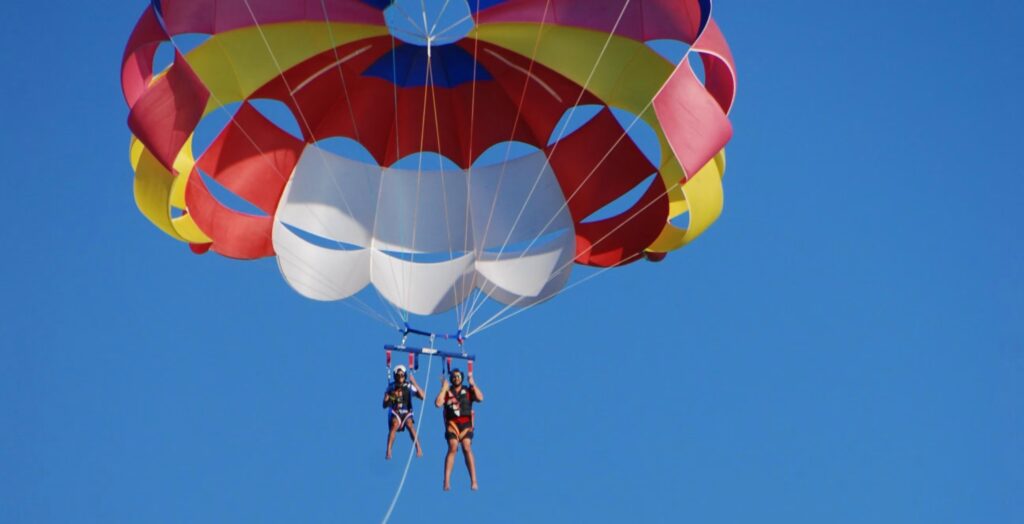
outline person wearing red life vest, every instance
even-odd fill
[[[470,478],[472,491],[478,489],[474,457],[471,446],[474,435],[474,420],[473,403],[483,402],[483,393],[476,384],[472,374],[468,376],[468,388],[463,382],[463,373],[457,368],[451,371],[447,379],[442,375],[442,387],[435,401],[435,406],[444,409],[445,436],[448,444],[448,450],[445,458],[443,490],[450,490],[450,479],[457,448],[461,447]]]

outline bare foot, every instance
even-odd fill
[[[443,490],[446,491],[450,491],[450,485],[449,483],[445,483],[443,487]]]
[[[390,450],[386,452],[385,460],[389,460],[392,458],[392,454]]]
[[[471,484],[471,490],[475,491],[478,490],[478,486],[475,482]]]
[[[422,457],[423,455],[422,450],[418,448],[417,448],[416,452],[416,456],[418,457]]]

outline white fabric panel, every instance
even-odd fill
[[[276,217],[280,221],[321,237],[358,246],[370,247],[380,176],[380,168],[344,158],[318,149],[314,146],[307,146],[283,195]]]
[[[411,313],[422,315],[436,314],[452,308],[468,296],[468,288],[473,276],[474,254],[469,254],[449,261],[433,263],[411,262],[397,258],[373,249],[371,259],[371,278],[374,285],[388,301]]]
[[[472,247],[473,243],[467,240],[467,177],[464,171],[439,172],[435,171],[426,171],[420,174],[413,170],[387,169],[383,171],[375,235],[375,246],[380,249],[403,252],[461,253]]]
[[[288,283],[304,296],[320,300],[344,299],[372,283],[386,300],[411,313],[429,316],[452,308],[470,296],[474,283],[495,300],[525,306],[551,297],[564,286],[569,277],[576,246],[573,225],[556,179],[542,151],[501,165],[449,172],[382,169],[307,146],[284,192],[275,217],[273,241],[280,269]],[[323,238],[362,247],[356,250],[328,249],[313,244],[289,230],[284,223]],[[385,253],[439,253],[455,257],[441,262],[411,261]],[[523,252],[520,245],[540,236],[544,233],[563,231],[558,237]],[[541,178],[513,231],[513,226],[539,174]],[[507,243],[515,249],[498,255],[496,251]],[[495,193],[498,198],[487,228]]]
[[[536,296],[526,296],[514,294],[503,289],[484,279],[478,282],[478,287],[491,299],[506,305],[515,304],[515,307],[525,307],[548,300],[558,294],[563,288],[570,278],[573,266],[569,265],[556,274],[550,275],[550,279],[541,291]]]
[[[280,270],[289,285],[302,295],[317,300],[338,300],[346,298],[358,292],[370,283],[370,250],[349,251],[328,249],[310,243],[291,232],[280,221],[275,221],[272,239]]]
[[[498,165],[474,168],[471,175],[472,207],[472,218],[475,245],[485,249],[498,248],[505,244],[528,242],[534,238],[566,228],[572,228],[572,221],[559,184],[542,151]],[[535,182],[537,187],[526,201]],[[542,231],[549,220],[551,225]],[[493,215],[490,209],[494,202]],[[525,203],[526,208],[519,217]],[[495,202],[495,192],[499,195]],[[515,228],[509,236],[514,223]]]
[[[530,297],[538,295],[556,271],[575,255],[575,237],[570,230],[542,245],[531,246],[528,251],[509,253],[482,253],[476,264],[477,272],[492,284],[511,294]]]

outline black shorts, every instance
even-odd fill
[[[474,439],[474,429],[471,421],[468,421],[461,424],[453,421],[446,423],[445,440],[454,440],[461,441],[464,439]],[[458,435],[453,431],[456,427],[458,431]]]

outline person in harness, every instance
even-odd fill
[[[462,372],[458,369],[452,369],[447,380],[442,374],[442,387],[435,401],[435,406],[444,408],[445,436],[448,443],[448,450],[445,458],[443,490],[450,491],[450,478],[457,449],[461,445],[465,462],[470,478],[472,491],[478,489],[475,466],[475,461],[471,446],[474,435],[474,420],[473,403],[483,401],[483,393],[475,383],[472,373],[468,378],[469,388],[464,387]]]
[[[417,457],[422,457],[422,451],[414,425],[412,396],[423,399],[424,395],[419,387],[413,374],[409,373],[407,382],[407,375],[405,366],[396,366],[394,373],[394,381],[389,384],[384,396],[383,407],[389,409],[388,422],[389,433],[387,441],[386,460],[392,459],[392,446],[397,432],[401,432],[408,429],[410,437],[414,443]]]

